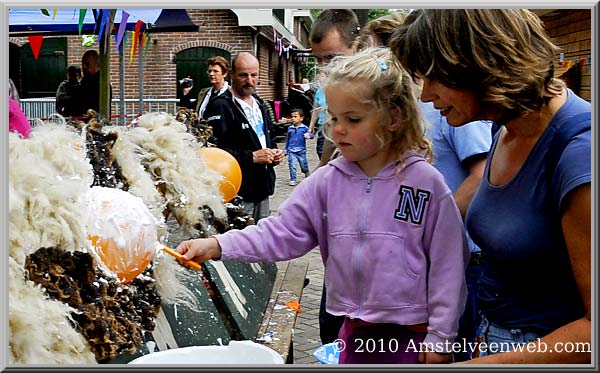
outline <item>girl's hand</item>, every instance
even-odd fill
[[[181,242],[177,247],[176,251],[183,255],[184,259],[188,260],[192,260],[200,263],[212,259],[220,259],[221,255],[221,249],[219,243],[214,237],[204,239],[195,239]]]
[[[452,362],[452,353],[424,352],[420,352],[418,359],[420,363],[429,364],[446,364]]]

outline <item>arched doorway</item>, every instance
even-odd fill
[[[67,59],[67,39],[63,37],[58,38],[45,38],[39,53],[38,60],[35,59],[29,43],[25,43],[20,49],[20,73],[21,79],[19,92],[22,98],[54,97],[59,84],[65,79]]]
[[[231,60],[231,56],[229,52],[222,49],[210,47],[198,47],[184,50],[178,53],[176,57],[176,71],[177,81],[189,76],[194,80],[194,86],[190,93],[190,98],[195,99],[202,88],[210,86],[210,83],[206,72],[208,67],[207,60],[212,57],[217,56],[223,56],[229,63]],[[181,90],[178,83],[177,92],[177,98],[181,98]]]

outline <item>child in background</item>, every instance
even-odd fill
[[[450,347],[457,334],[459,319],[463,311],[466,297],[464,270],[469,257],[462,220],[452,195],[443,178],[425,159],[432,151],[426,139],[413,89],[413,82],[387,48],[370,48],[351,56],[336,57],[329,66],[325,89],[330,120],[325,128],[343,155],[315,171],[313,175],[295,189],[280,208],[277,215],[262,220],[257,225],[204,239],[188,240],[179,244],[176,250],[190,260],[282,261],[302,256],[318,245],[324,262],[328,313],[345,317],[339,336],[345,347],[338,361],[343,364],[389,364],[442,363],[451,361]]]
[[[84,93],[80,91],[80,85],[79,81],[82,77],[81,70],[78,66],[72,65],[67,68],[67,79],[61,82],[56,92],[56,102],[55,107],[57,113],[65,117],[68,117],[76,114],[79,109],[79,96]]]
[[[303,124],[304,116],[303,110],[299,109],[293,109],[291,112],[292,124],[288,128],[286,139],[285,151],[288,156],[288,161],[290,172],[290,177],[289,186],[296,186],[296,168],[295,163],[298,162],[303,173],[307,177],[309,173],[309,168],[306,153],[306,143],[305,139],[309,137],[307,126]]]

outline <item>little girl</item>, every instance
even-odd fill
[[[329,64],[325,90],[330,121],[326,130],[343,155],[316,171],[295,189],[280,208],[277,215],[262,220],[256,225],[209,238],[184,241],[176,249],[188,259],[203,261],[214,259],[254,262],[287,260],[302,256],[318,245],[324,262],[328,313],[346,316],[339,334],[341,341],[340,364],[361,364],[374,363],[401,364],[448,362],[466,297],[464,271],[469,255],[460,214],[444,179],[419,153],[430,154],[431,148],[424,135],[412,81],[386,48],[370,48],[352,56],[337,57]]]

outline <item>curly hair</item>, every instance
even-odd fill
[[[426,128],[420,112],[415,94],[415,83],[387,47],[371,47],[349,56],[339,56],[334,58],[326,68],[326,76],[323,81],[325,89],[338,86],[353,90],[354,95],[363,102],[375,105],[379,114],[380,125],[377,135],[383,141],[384,132],[391,133],[390,149],[394,152],[396,160],[403,160],[403,154],[408,150],[413,150],[423,155],[426,159],[431,160],[432,156],[431,145],[425,136]],[[398,120],[400,124],[394,132],[386,131],[392,113],[396,109],[399,114]],[[331,120],[326,120],[324,128],[328,137],[331,137]],[[368,92],[364,90],[365,84],[353,84],[367,81]]]
[[[523,9],[420,9],[412,12],[406,17],[405,22],[391,37],[390,46],[394,54],[414,78],[423,77],[436,81],[450,88],[465,89],[476,93],[484,104],[499,108],[502,114],[501,121],[506,121],[539,109],[562,91],[564,83],[554,77],[554,60],[559,48],[553,44],[545,32],[542,22],[533,12]]]

